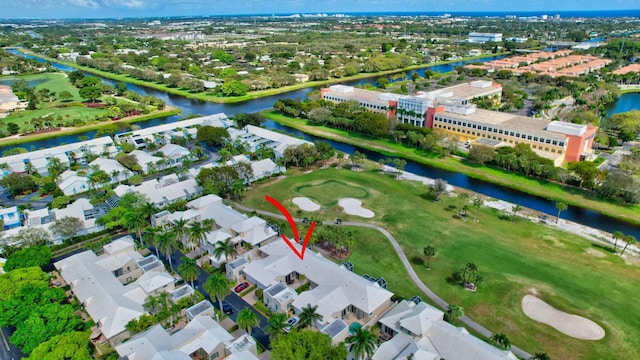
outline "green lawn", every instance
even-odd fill
[[[66,122],[78,119],[92,119],[97,116],[101,116],[107,113],[107,109],[91,108],[87,108],[78,102],[82,100],[78,93],[78,89],[70,83],[68,79],[64,74],[56,73],[38,74],[15,77],[15,76],[0,79],[7,80],[21,79],[28,81],[46,79],[47,81],[35,86],[35,89],[45,88],[57,94],[63,91],[67,91],[73,95],[73,99],[65,103],[58,100],[51,102],[44,102],[39,105],[37,109],[33,110],[16,111],[3,120],[3,123],[13,122],[17,124],[21,130],[29,128],[28,122],[39,117],[50,117],[56,121]],[[57,108],[61,105],[67,105],[67,107],[61,108]]]
[[[482,209],[479,223],[454,218],[458,205],[458,200],[446,197],[439,203],[433,203],[426,194],[429,190],[422,184],[395,180],[389,176],[379,174],[374,165],[361,172],[334,169],[316,170],[308,174],[298,174],[251,189],[246,195],[244,205],[272,211],[273,207],[263,199],[267,194],[284,203],[299,195],[295,190],[305,185],[321,184],[332,178],[355,189],[363,188],[369,191],[366,207],[375,211],[376,217],[368,220],[342,213],[338,206],[327,207],[326,211],[303,214],[319,220],[332,220],[338,216],[344,220],[374,222],[388,229],[398,240],[422,280],[448,302],[462,306],[468,315],[494,332],[505,332],[513,343],[531,353],[542,351],[549,353],[555,359],[625,359],[640,358],[640,338],[636,335],[640,322],[640,302],[634,300],[640,276],[637,265],[626,264],[623,259],[580,237],[523,220],[512,222],[499,219],[498,212],[490,209]],[[351,256],[356,272],[385,277],[390,285],[390,289],[405,297],[417,294],[395,253],[385,238],[362,232]],[[521,310],[520,300],[534,288],[541,298],[560,309],[592,319],[604,327],[608,335],[601,341],[582,341],[570,338],[545,325],[539,324],[527,318]],[[475,293],[465,291],[458,285],[449,284],[446,279],[454,270],[469,262],[475,262],[485,280]],[[438,252],[431,262],[432,270],[427,271],[423,264],[422,247],[432,244]],[[325,192],[322,198],[327,203],[332,194]]]
[[[408,147],[391,141],[345,131],[324,126],[319,126],[302,119],[296,119],[284,116],[275,111],[266,111],[262,113],[269,118],[279,123],[313,135],[365,148],[389,156],[397,156],[435,167],[458,173],[462,173],[474,178],[482,180],[555,201],[561,201],[568,204],[588,209],[633,223],[640,224],[640,205],[618,205],[596,197],[582,189],[570,187],[540,179],[529,177],[504,170],[481,165],[466,160],[452,157],[442,158],[433,153]]]

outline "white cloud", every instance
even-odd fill
[[[141,0],[102,0],[103,3],[106,7],[117,8],[140,9],[144,7],[145,7],[145,2]],[[152,7],[154,6],[150,6],[148,7]]]
[[[77,6],[89,8],[96,9],[100,7],[99,4],[92,0],[67,0],[68,4],[69,5],[73,6]]]

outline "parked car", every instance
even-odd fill
[[[336,218],[335,224],[342,224],[342,221],[339,217],[337,220]]]
[[[234,288],[234,291],[237,293],[241,292],[246,289],[250,286],[248,282],[244,282],[238,285]]]
[[[284,329],[287,333],[288,332],[294,327],[298,324],[299,320],[300,319],[296,316],[292,317],[287,320],[287,325],[285,325]]]
[[[230,304],[225,301],[223,301],[222,304],[223,312],[228,315],[233,314],[233,309]]]

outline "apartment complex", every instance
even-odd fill
[[[467,42],[472,43],[478,43],[482,44],[488,42],[502,42],[503,38],[503,33],[488,33],[472,32],[468,34]]]

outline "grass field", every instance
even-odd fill
[[[67,91],[73,95],[73,99],[65,103],[58,100],[51,102],[44,102],[40,104],[38,109],[33,110],[15,111],[3,120],[3,123],[11,122],[17,124],[21,130],[25,129],[29,127],[28,122],[41,117],[50,117],[54,119],[60,118],[62,122],[72,121],[76,119],[92,119],[97,116],[101,116],[107,113],[107,109],[93,108],[87,108],[78,102],[82,100],[78,93],[78,89],[70,83],[68,79],[64,74],[54,73],[50,74],[38,74],[15,77],[0,78],[3,80],[12,80],[21,79],[26,81],[43,80],[47,81],[36,85],[35,89],[45,88],[57,94],[63,91]],[[72,105],[67,107],[61,108],[56,107],[63,104]]]
[[[347,188],[366,189],[369,193],[366,206],[376,213],[375,218],[367,220],[342,213],[338,206],[327,207],[323,212],[303,213],[318,220],[332,220],[340,216],[343,220],[374,222],[388,229],[398,240],[422,280],[448,302],[462,306],[467,314],[493,332],[505,332],[513,343],[531,353],[545,351],[555,359],[640,359],[640,338],[636,335],[640,322],[640,303],[633,298],[640,280],[638,265],[627,263],[607,249],[579,237],[521,219],[514,224],[507,220],[501,220],[497,211],[486,208],[481,210],[479,223],[454,218],[458,205],[457,199],[445,197],[440,203],[433,203],[427,195],[428,189],[422,184],[400,181],[379,173],[374,164],[361,172],[334,169],[316,170],[307,174],[290,174],[287,178],[253,188],[246,194],[245,205],[266,210],[274,210],[263,198],[268,194],[286,205],[299,193],[295,189],[309,185],[326,183],[330,178],[346,185],[338,196],[343,197]],[[417,293],[396,255],[385,238],[362,232],[351,255],[357,272],[385,277],[392,290],[405,297]],[[520,300],[533,289],[545,301],[562,310],[589,318],[600,324],[608,333],[601,341],[583,341],[570,338],[549,327],[528,319],[521,310]],[[475,294],[447,282],[447,276],[468,262],[475,262],[484,278]],[[423,263],[422,248],[432,244],[438,252],[431,262],[432,270],[427,271]],[[322,201],[329,203],[333,193],[322,191]]]
[[[269,118],[279,123],[319,137],[330,139],[375,151],[387,156],[396,156],[401,157],[431,166],[467,175],[471,177],[555,201],[561,201],[568,204],[588,209],[633,223],[640,224],[640,205],[618,205],[596,197],[581,189],[530,177],[500,169],[481,165],[464,159],[459,159],[454,157],[440,158],[436,154],[408,147],[391,141],[345,131],[311,123],[305,120],[290,118],[273,111],[266,111],[262,113]]]

